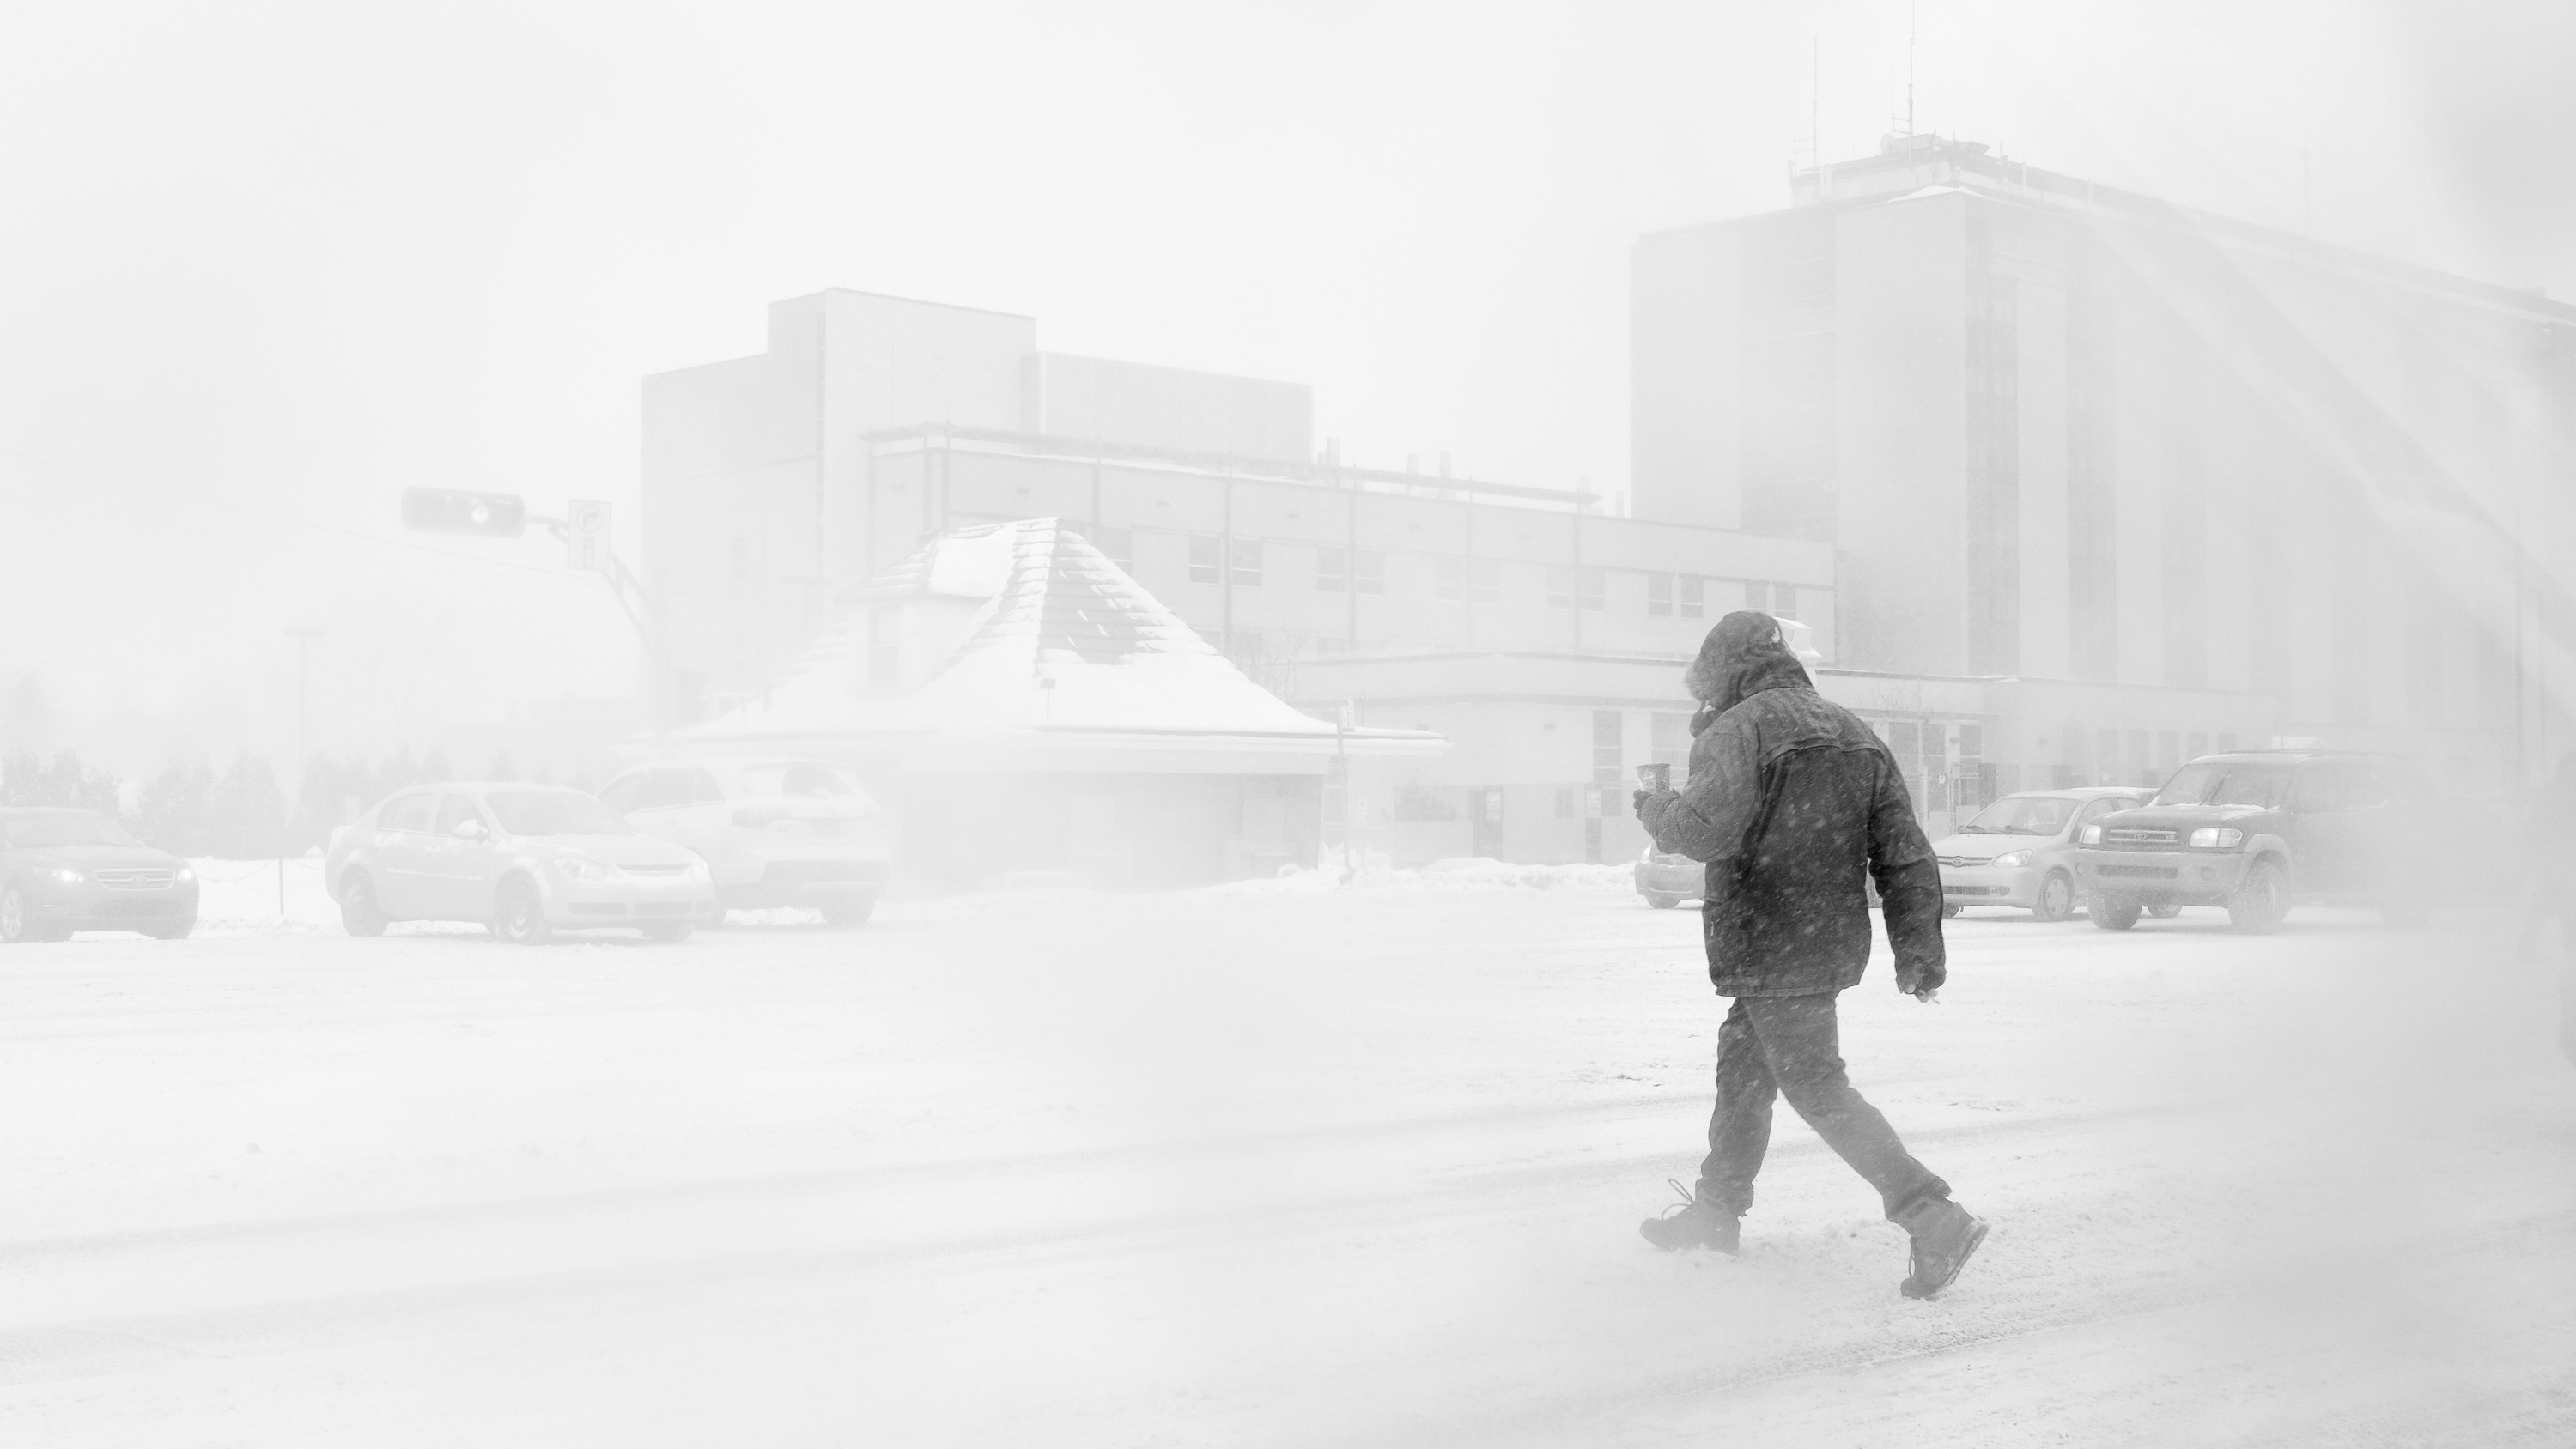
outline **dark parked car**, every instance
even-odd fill
[[[78,809],[21,807],[0,809],[0,943],[61,939],[79,930],[126,929],[165,939],[186,938],[196,925],[200,887],[187,862],[141,842],[108,814]]]
[[[2412,924],[2425,916],[2441,883],[2421,847],[2442,840],[2434,804],[2402,759],[2306,749],[2215,754],[2185,764],[2144,807],[2111,814],[2083,827],[2076,865],[2094,925],[2111,930],[2129,930],[2143,909],[2159,905],[2224,907],[2239,930],[2261,932],[2277,928],[2295,899],[2376,904],[2393,924]],[[2412,858],[2403,851],[2410,838],[2419,847]]]

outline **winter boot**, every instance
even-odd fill
[[[1944,1197],[1926,1197],[1915,1200],[1896,1215],[1895,1221],[1907,1231],[1911,1240],[1909,1275],[1900,1286],[1903,1296],[1910,1299],[1927,1299],[1949,1287],[1987,1235],[1988,1225]]]
[[[1661,1216],[1641,1222],[1639,1231],[1652,1245],[1662,1250],[1709,1249],[1735,1255],[1739,1246],[1740,1219],[1736,1213],[1671,1181],[1669,1185],[1684,1199]]]

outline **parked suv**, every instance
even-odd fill
[[[81,809],[21,807],[0,809],[0,943],[64,939],[77,930],[116,929],[136,931],[164,939],[184,938],[195,928],[200,886],[186,861],[142,843],[109,815]]]
[[[1959,830],[1934,844],[1943,886],[1945,915],[1954,916],[1963,908],[1995,906],[2028,909],[2042,921],[2066,921],[2083,898],[2076,887],[2074,856],[2080,831],[2109,814],[2143,805],[2149,792],[2134,788],[2087,787],[2015,793],[1988,805]]]
[[[855,774],[840,763],[803,759],[752,757],[668,759],[642,765],[611,779],[599,796],[646,834],[689,848],[708,863],[726,907],[798,906],[819,909],[833,925],[858,925],[868,920],[889,870],[889,853],[885,817]]]
[[[2110,814],[2083,829],[2076,867],[2096,926],[2126,931],[2149,905],[2223,906],[2238,930],[2261,933],[2278,927],[2295,898],[2376,903],[2392,923],[2412,924],[2426,915],[2437,884],[2427,868],[2409,868],[2399,833],[2412,827],[2419,842],[2439,836],[2426,828],[2431,804],[2403,760],[2392,757],[2305,749],[2214,754],[2186,763],[2142,808]]]

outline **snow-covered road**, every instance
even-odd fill
[[[1996,1232],[1957,1289],[1931,1305],[1898,1298],[1905,1248],[1866,1190],[1786,1112],[1741,1260],[1655,1254],[1633,1231],[1696,1166],[1715,1022],[1690,912],[1653,912],[1618,887],[1235,888],[1166,898],[1014,895],[891,907],[864,933],[777,924],[707,933],[676,948],[607,941],[514,951],[472,931],[342,939],[294,865],[287,921],[250,867],[210,896],[208,931],[185,944],[102,936],[0,954],[0,1444],[295,1446],[1654,1444],[2565,1444],[2576,1441],[2576,1072],[2555,1047],[2555,980],[2480,926],[2405,933],[2314,910],[2268,941],[2233,937],[2204,912],[2121,935],[2000,916],[1952,923],[1953,983],[1931,1008],[1895,995],[1882,958],[1844,1007],[1854,1079]]]

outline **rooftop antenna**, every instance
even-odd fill
[[[1810,130],[1803,140],[1792,138],[1791,171],[1793,177],[1799,172],[1802,153],[1806,169],[1821,170],[1820,148],[1818,138],[1820,130],[1820,38],[1811,37],[1811,85]]]
[[[1911,138],[1915,133],[1915,65],[1918,5],[1915,0],[1909,0],[1909,30],[1906,72],[1906,98],[1904,134]]]

